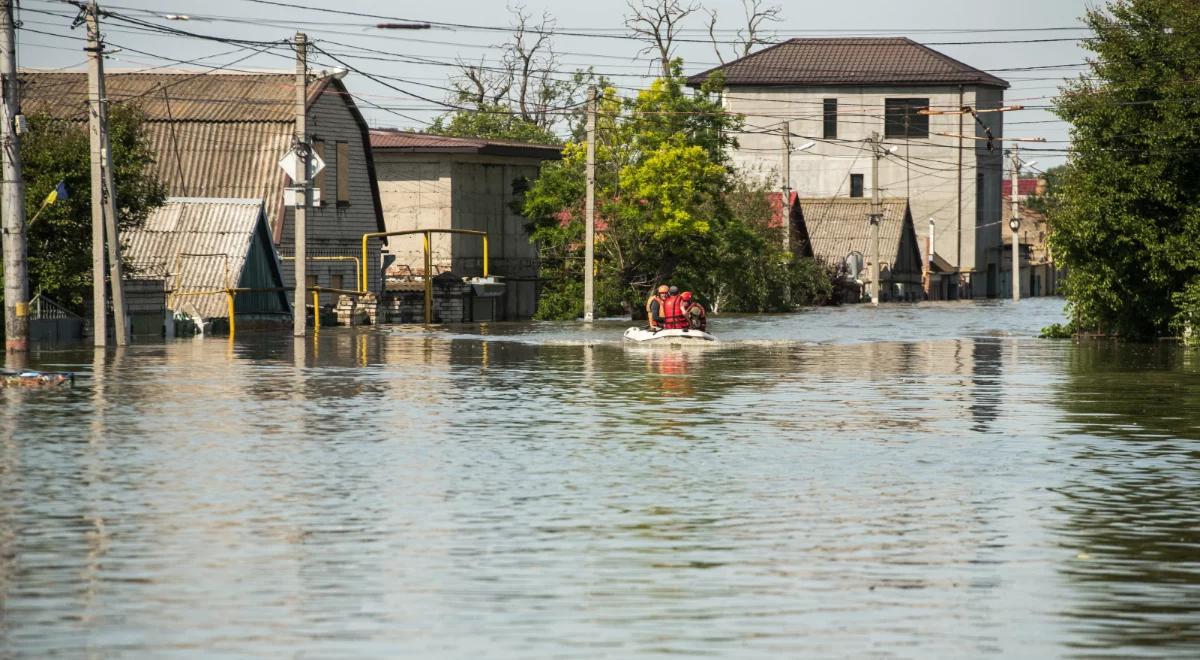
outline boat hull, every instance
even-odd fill
[[[689,329],[668,329],[655,332],[645,328],[631,327],[626,330],[623,335],[625,340],[639,343],[666,344],[695,343],[708,343],[717,341],[715,336],[702,331]]]

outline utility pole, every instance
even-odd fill
[[[595,193],[595,154],[597,99],[595,86],[589,86],[588,92],[586,130],[586,186],[585,209],[585,248],[584,279],[584,298],[583,321],[591,323],[594,319],[594,267]]]
[[[109,268],[109,288],[111,292],[114,322],[115,338],[118,346],[128,345],[127,308],[125,304],[119,232],[107,121],[107,107],[103,63],[103,46],[99,26],[99,11],[95,0],[91,0],[85,10],[88,34],[89,76],[89,122],[91,142],[93,233],[93,274],[95,346],[105,346],[107,339],[107,313],[105,301],[104,242],[107,237]]]
[[[28,348],[28,304],[29,292],[25,227],[25,198],[19,149],[19,143],[15,40],[15,28],[13,14],[13,0],[1,0],[0,5],[0,82],[2,86],[3,102],[0,106],[0,147],[3,151],[2,186],[0,193],[0,213],[2,213],[5,335],[6,352],[26,352]]]
[[[791,226],[790,222],[791,162],[791,130],[790,121],[783,121],[782,126],[782,191],[781,214],[784,229],[783,246],[786,253],[790,253]]]
[[[1018,199],[1020,162],[1019,157],[1019,145],[1014,145],[1010,151],[1011,159],[1011,189],[1010,193],[1011,209],[1011,215],[1009,225],[1011,232],[1012,287],[1012,300],[1015,302],[1020,300],[1019,240],[1020,216]]]
[[[296,159],[296,170],[292,180],[296,188],[296,205],[294,210],[295,276],[293,332],[295,337],[304,337],[306,333],[306,293],[307,285],[306,262],[306,209],[308,204],[310,183],[307,176],[310,153],[307,142],[306,128],[307,76],[307,36],[299,31],[295,36],[296,59],[295,136],[300,157]],[[425,276],[427,280],[431,276],[427,269]],[[314,314],[319,314],[319,309],[314,309]],[[364,281],[363,288],[368,287]]]
[[[882,218],[882,205],[879,182],[879,162],[882,155],[881,151],[882,147],[878,133],[873,131],[870,141],[873,153],[872,166],[872,202],[871,213],[869,217],[872,252],[872,268],[871,272],[872,290],[872,304],[878,306],[880,299],[880,249],[879,224]]]

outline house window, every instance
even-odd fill
[[[826,139],[837,139],[837,107],[838,103],[836,98],[828,98],[823,100],[824,107],[823,120],[823,137]]]
[[[349,145],[345,142],[338,142],[336,145],[336,183],[337,205],[342,206],[349,205],[350,201],[349,172]]]
[[[929,102],[928,98],[890,98],[885,100],[885,138],[927,138],[929,133],[929,116],[918,112],[928,108]]]
[[[330,287],[334,289],[343,289],[343,275],[339,274],[332,274],[330,278]]]
[[[312,274],[310,275],[306,275],[306,287],[314,287],[318,286],[318,278],[316,274]]]
[[[864,196],[864,174],[850,174],[850,197],[856,197],[860,198]]]

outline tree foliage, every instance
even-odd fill
[[[28,226],[28,257],[31,291],[40,291],[80,312],[91,287],[91,210],[90,145],[87,125],[40,114],[28,116],[30,131],[22,136],[21,154],[26,191],[26,214]],[[140,226],[152,211],[165,201],[165,188],[153,174],[153,152],[143,127],[144,116],[137,107],[123,104],[112,106],[109,112],[109,132],[113,163],[113,173],[121,230]],[[42,208],[43,202],[60,181],[66,185],[69,197]]]
[[[783,250],[781,230],[771,225],[773,212],[765,189],[741,182],[729,168],[729,150],[736,145],[732,137],[742,125],[742,118],[725,112],[715,92],[722,83],[715,79],[696,94],[686,92],[678,60],[669,76],[655,81],[633,99],[619,100],[612,89],[606,90],[599,103],[596,156],[597,266],[597,310],[599,314],[639,313],[650,290],[664,281],[692,291],[717,311],[758,311],[791,309],[797,303],[820,302],[829,294],[829,282],[822,269],[794,259]],[[538,314],[543,318],[576,318],[581,314],[586,145],[576,140],[565,145],[562,161],[548,165],[525,196],[523,214],[532,219],[532,238],[539,244],[545,282]]]
[[[1200,300],[1200,195],[1200,78],[1200,5],[1192,0],[1113,0],[1105,8],[1088,11],[1085,20],[1095,35],[1084,43],[1093,53],[1090,73],[1067,85],[1056,103],[1057,113],[1072,124],[1072,147],[1069,163],[1050,203],[1051,247],[1057,263],[1068,268],[1067,290],[1072,324],[1077,331],[1096,331],[1131,338],[1151,337],[1179,330],[1188,317],[1198,318],[1189,301]]]

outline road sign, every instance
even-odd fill
[[[278,161],[279,166],[290,176],[294,177],[296,171],[299,165],[301,157],[294,147]],[[306,180],[311,180],[325,168],[325,162],[315,153],[311,153],[308,162],[308,168]]]

